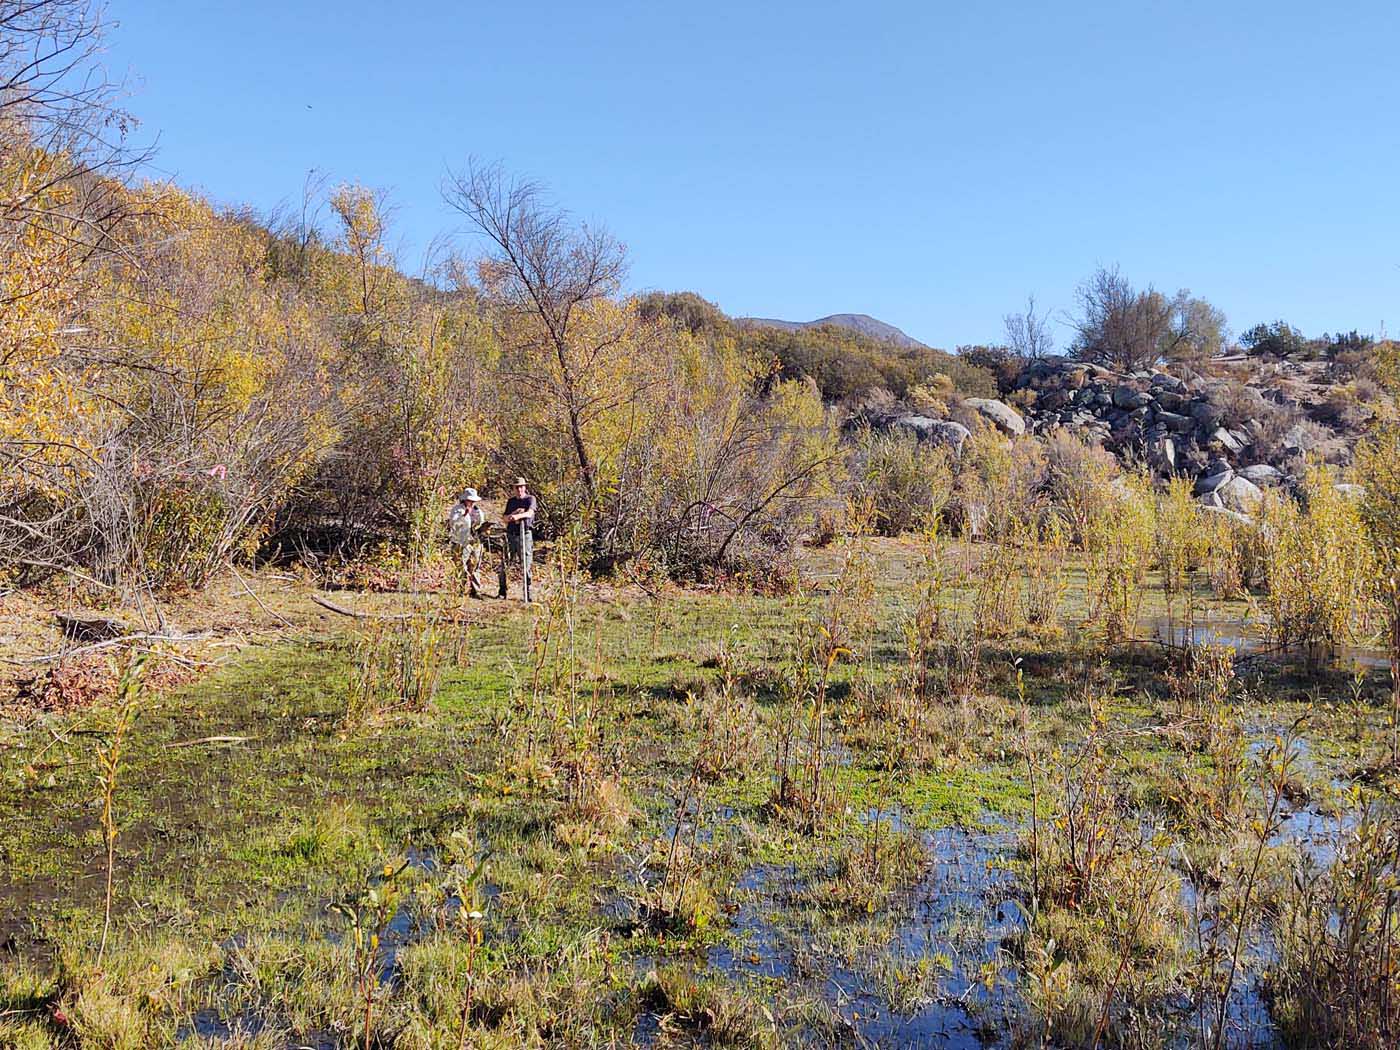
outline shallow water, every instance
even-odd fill
[[[1267,625],[1256,621],[1228,618],[1209,618],[1199,619],[1190,624],[1164,616],[1144,618],[1140,624],[1140,630],[1146,638],[1177,648],[1196,646],[1230,647],[1240,654],[1253,656],[1272,655],[1284,656],[1267,633]],[[1332,663],[1339,667],[1357,667],[1369,670],[1390,670],[1389,656],[1381,650],[1362,646],[1342,646],[1333,654]]]
[[[923,835],[930,862],[921,877],[890,904],[879,940],[847,958],[831,954],[811,955],[802,931],[782,928],[771,902],[792,897],[797,889],[791,869],[761,866],[744,874],[737,888],[744,900],[730,922],[741,946],[711,948],[707,960],[712,969],[733,978],[760,977],[808,982],[838,1015],[858,1042],[885,1047],[941,1047],[968,1050],[1009,1045],[1016,971],[1002,949],[1004,941],[1023,927],[1021,912],[1010,900],[1010,877],[1003,864],[1013,846],[1010,836],[948,828]],[[909,973],[921,960],[938,960],[938,974],[927,982],[930,995],[915,994],[902,1010],[892,1007],[873,968],[876,963]],[[979,980],[984,966],[995,964],[999,975],[989,991]]]

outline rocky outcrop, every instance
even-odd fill
[[[1039,434],[1062,428],[1076,432],[1128,461],[1144,463],[1159,476],[1184,475],[1194,480],[1194,491],[1203,504],[1246,514],[1257,505],[1264,489],[1294,484],[1304,454],[1323,454],[1331,461],[1344,463],[1349,453],[1347,436],[1331,432],[1308,417],[1307,406],[1295,404],[1262,381],[1251,385],[1236,380],[1152,370],[1126,374],[1065,358],[1049,358],[1025,366],[1008,400],[1022,409],[1027,432]]]
[[[1253,514],[1269,488],[1291,488],[1299,483],[1306,457],[1318,455],[1335,464],[1347,463],[1358,433],[1325,418],[1328,380],[1324,373],[1295,374],[1243,358],[1216,360],[1206,372],[1146,370],[1126,374],[1066,358],[1051,358],[1029,363],[1009,386],[1003,386],[1005,399],[965,398],[958,422],[913,411],[891,399],[864,407],[849,423],[911,434],[923,444],[960,451],[980,420],[1010,438],[1066,430],[1102,447],[1126,463],[1143,465],[1160,477],[1181,476],[1190,479],[1199,505],[1223,514]]]

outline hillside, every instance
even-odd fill
[[[746,317],[729,317],[719,306],[692,292],[651,292],[638,302],[642,317],[650,319],[663,316],[707,341],[730,339],[753,361],[775,365],[778,377],[813,381],[828,403],[846,403],[889,393],[900,398],[922,384],[943,382],[965,396],[996,396],[998,386],[992,372],[966,357],[923,344],[898,329],[867,315],[835,314],[805,323]]]
[[[804,322],[799,322],[768,318],[740,317],[735,319],[738,324],[775,328],[787,331],[797,331],[825,326],[834,326],[850,330],[864,337],[893,344],[903,348],[921,348],[927,345],[913,338],[897,327],[866,314],[850,313],[839,313]]]

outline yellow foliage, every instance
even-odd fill
[[[1169,480],[1167,490],[1157,501],[1156,529],[1157,561],[1162,574],[1163,589],[1169,594],[1178,594],[1188,588],[1190,572],[1198,567],[1205,555],[1208,535],[1201,520],[1201,514],[1192,497],[1192,482],[1177,475]]]
[[[1304,647],[1314,661],[1349,638],[1366,615],[1374,562],[1362,521],[1359,501],[1337,489],[1333,472],[1321,465],[1310,467],[1304,485],[1305,506],[1286,496],[1270,496],[1261,507],[1260,526],[1266,591],[1261,603],[1277,643],[1285,648]]]
[[[1150,567],[1156,538],[1155,503],[1149,478],[1131,473],[1116,480],[1106,501],[1095,510],[1086,527],[1085,545],[1088,556],[1088,584],[1092,618],[1101,624],[1109,641],[1118,642],[1131,638],[1136,629],[1146,575]]]

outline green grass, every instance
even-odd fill
[[[447,669],[431,709],[348,727],[343,720],[354,658],[349,635],[330,634],[247,649],[202,680],[144,700],[117,791],[118,855],[113,961],[99,975],[91,961],[101,917],[102,853],[92,755],[109,713],[99,708],[5,731],[0,757],[0,932],[14,944],[0,991],[1,1036],[19,1046],[52,1046],[78,1031],[83,1045],[164,1045],[190,1029],[194,1015],[256,1019],[272,1033],[360,1038],[345,925],[328,907],[409,854],[420,859],[403,877],[413,904],[395,943],[397,978],[378,992],[382,1035],[398,1048],[445,1045],[462,1016],[466,946],[454,892],[482,858],[483,945],[477,954],[469,1023],[478,1045],[602,1045],[629,1041],[646,1013],[673,1013],[672,1041],[765,1046],[780,1038],[820,1042],[833,1007],[818,975],[779,986],[709,971],[708,948],[737,941],[728,921],[744,873],[778,864],[819,898],[886,901],[923,868],[920,831],[1020,827],[1032,807],[1023,742],[1046,758],[1081,741],[1091,718],[1083,683],[1092,682],[1126,796],[1143,809],[1170,811],[1173,779],[1206,776],[1210,761],[1164,733],[1167,657],[1153,646],[1106,651],[1074,633],[1004,638],[988,645],[977,707],[949,713],[918,762],[890,770],[884,753],[848,724],[858,679],[889,687],[903,666],[902,626],[922,559],[915,544],[881,541],[875,548],[874,631],[858,658],[836,664],[831,691],[834,752],[825,772],[834,806],[811,835],[770,806],[774,733],[795,718],[774,688],[838,563],[832,552],[816,552],[807,563],[813,593],[792,598],[681,592],[654,599],[587,598],[568,610],[574,631],[556,630],[543,679],[575,678],[572,702],[553,697],[528,719],[533,615],[515,605],[491,606],[492,619],[470,629],[466,661]],[[1283,726],[1310,708],[1311,781],[1345,778],[1374,759],[1386,716],[1378,701],[1344,708],[1344,674],[1304,680],[1291,668],[1266,666],[1239,713],[1245,726]],[[687,929],[653,929],[634,921],[667,854],[675,814],[713,715],[723,647],[736,654],[745,728],[731,767],[702,777]],[[769,899],[774,921],[851,952],[896,932],[899,915],[876,912],[852,927],[809,897],[790,906]],[[842,874],[860,850],[869,811],[898,812],[908,835],[877,888]],[[1071,625],[1085,616],[1082,572],[1074,571],[1062,618]],[[871,960],[865,968],[897,992],[906,964]],[[573,709],[590,712],[550,744],[547,729]],[[530,733],[541,739],[535,766],[522,759]],[[192,743],[215,735],[247,738],[233,745]],[[1027,706],[1017,702],[1015,667],[1024,673]],[[1143,606],[1154,615],[1166,607],[1152,590]]]

